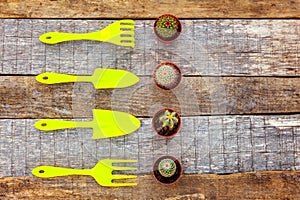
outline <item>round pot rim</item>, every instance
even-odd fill
[[[182,29],[182,25],[179,19],[179,18],[172,14],[163,14],[158,17],[156,19],[153,26],[154,28],[154,34],[160,42],[167,44],[169,44],[173,42],[181,35]],[[179,33],[174,39],[170,40],[164,40],[161,38],[159,36],[156,32],[155,30],[155,26],[159,18],[160,18],[164,16],[170,16],[175,19],[178,23],[181,30]]]
[[[154,162],[152,166],[152,175],[157,182],[163,185],[171,185],[175,184],[181,179],[183,172],[182,164],[181,161],[174,156],[170,155],[164,155],[159,157],[154,161]],[[180,173],[179,178],[175,181],[171,183],[163,183],[158,180],[155,176],[154,172],[153,168],[154,170],[154,166],[159,159],[163,159],[166,158],[170,158],[174,161],[178,161],[178,162],[180,166]]]
[[[182,80],[182,72],[179,66],[172,62],[166,61],[162,61],[161,63],[157,64],[154,70],[153,69],[152,77],[154,81],[155,86],[162,90],[168,92],[172,92],[170,91],[174,90],[179,87],[180,84]],[[158,68],[162,65],[164,64],[169,65],[171,65],[176,68],[177,71],[178,69],[180,76],[179,81],[177,85],[173,88],[171,89],[167,89],[159,87],[158,84],[156,84],[154,77],[155,74]]]
[[[179,113],[175,110],[171,108],[167,107],[161,109],[157,111],[156,111],[152,118],[152,128],[155,133],[159,136],[167,139],[173,138],[179,131],[181,127],[181,117]],[[168,136],[164,136],[159,134],[154,127],[154,118],[156,115],[158,113],[164,110],[169,110],[177,113],[180,119],[180,122],[177,129],[176,133],[175,133],[172,135]]]

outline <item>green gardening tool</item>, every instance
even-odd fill
[[[133,132],[137,130],[140,126],[140,120],[133,116],[127,113],[115,111],[107,110],[103,110],[93,109],[93,121],[71,121],[51,119],[44,119],[37,121],[34,125],[37,129],[45,131],[49,131],[62,129],[75,128],[93,128],[93,139],[107,138],[112,137],[122,136]]]
[[[84,33],[73,33],[53,32],[49,32],[44,34],[39,37],[40,41],[45,43],[48,44],[56,44],[62,42],[74,40],[93,40],[112,43],[121,46],[129,46],[133,48],[134,48],[134,21],[129,19],[123,19],[125,20],[120,20],[113,23],[109,25],[105,28],[101,30],[96,32]]]
[[[66,83],[69,82],[89,82],[93,83],[93,84],[96,89],[113,88],[121,88],[128,87],[135,84],[139,81],[139,78],[134,74],[125,70],[110,69],[104,68],[97,68],[92,76],[78,76],[49,72],[43,73],[37,76],[36,79],[39,82],[46,84]]]
[[[61,176],[76,175],[88,175],[93,177],[99,185],[104,186],[110,186],[114,187],[123,186],[135,186],[138,184],[134,182],[113,182],[114,180],[118,180],[133,179],[138,177],[135,175],[129,175],[113,174],[113,171],[118,170],[116,171],[134,170],[138,169],[133,167],[117,166],[113,166],[113,163],[127,163],[138,162],[135,160],[119,160],[105,159],[100,161],[91,169],[76,169],[64,168],[48,166],[41,166],[37,167],[32,170],[32,174],[38,177],[43,178],[48,178]]]

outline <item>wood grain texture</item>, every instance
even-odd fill
[[[169,107],[174,109],[179,112],[182,116],[201,115],[228,114],[251,114],[300,113],[300,78],[250,77],[183,77],[182,81],[176,89],[170,92],[163,91],[156,86],[151,77],[140,77],[140,82],[133,86],[127,88],[119,89],[95,90],[92,84],[86,83],[75,83],[47,85],[37,82],[34,76],[0,76],[0,98],[1,102],[0,109],[2,119],[10,118],[81,118],[92,117],[92,109],[109,109],[127,112],[139,117],[152,117],[156,111],[164,107]]]
[[[87,41],[68,42],[57,45],[44,45],[38,41],[39,35],[48,31],[85,32],[95,31],[103,28],[115,20],[0,19],[0,117],[0,177],[12,177],[0,179],[0,198],[52,199],[54,198],[85,199],[97,198],[108,199],[201,199],[203,196],[208,199],[299,199],[299,172],[287,172],[300,169],[299,78],[300,74],[299,51],[299,20],[182,20],[184,31],[178,40],[170,45],[164,45],[158,42],[152,33],[153,20],[136,20],[136,49],[118,47],[110,44]],[[74,118],[91,117],[92,108],[121,110],[140,116],[142,127],[137,131],[127,136],[101,140],[91,140],[91,129],[75,129],[45,132],[36,130],[33,125],[36,120],[27,118]],[[93,167],[99,160],[104,158],[125,159],[138,159],[137,169],[139,187],[107,189],[100,187],[89,177],[72,177],[43,180],[31,177],[31,170],[38,165],[50,165],[83,169]],[[89,84],[41,85],[34,80],[34,76],[45,71],[84,75],[91,74],[96,67],[105,67],[129,70],[141,77],[141,82],[136,86],[120,90],[96,90]],[[181,181],[170,188],[159,185],[149,176],[154,160],[160,156],[170,154],[182,161],[184,175]],[[156,135],[151,128],[151,117],[155,111],[165,106],[174,108],[182,114],[182,126],[179,133],[173,139],[165,140]],[[173,61],[182,68],[184,78],[179,88],[173,92],[167,93],[158,90],[153,84],[150,77],[155,66],[162,61]],[[12,8],[19,9],[14,17],[32,17],[38,8],[30,4],[38,2],[0,1],[0,14]],[[75,7],[69,5],[72,1],[49,1],[57,15],[67,5],[70,9],[64,13],[67,14],[80,5],[83,9],[92,9],[93,5],[83,7],[84,1],[78,1]],[[238,172],[256,172],[222,176],[214,174],[235,173]],[[276,1],[273,8],[283,5],[287,9],[287,5],[281,1]],[[261,1],[240,1],[251,6]],[[284,172],[259,172],[267,170],[289,170]],[[38,9],[48,15],[47,9],[41,5]],[[262,12],[259,18],[273,13],[270,8],[268,13]],[[299,1],[289,1],[293,5],[298,5]],[[285,10],[279,7],[283,12],[275,14],[279,17]],[[261,8],[266,8],[269,2],[263,4]],[[32,9],[23,9],[25,4]],[[99,2],[93,2],[97,7]]]
[[[284,199],[295,200],[300,198],[300,172],[270,172],[246,173],[227,175],[192,175],[184,176],[176,185],[168,186],[164,186],[156,183],[150,175],[141,176],[137,179],[139,184],[137,187],[119,188],[104,188],[99,186],[90,178],[85,177],[61,178],[50,179],[41,181],[36,178],[28,177],[0,178],[0,197],[6,199],[10,199],[14,198],[19,199],[79,199],[105,199],[109,200],[122,199],[151,199],[156,200],[160,199],[171,200],[182,200],[221,199],[225,200],[240,199]]]
[[[184,75],[214,76],[300,76],[300,70],[300,33],[299,29],[300,20],[208,20],[182,20],[184,30],[178,40],[169,45],[161,44],[155,37],[152,30],[154,20],[135,20],[135,49],[127,48],[94,41],[75,41],[62,43],[55,45],[45,45],[38,40],[39,36],[45,32],[56,31],[82,33],[100,30],[115,20],[70,20],[4,19],[0,19],[0,74],[12,74],[35,75],[47,71],[74,74],[92,74],[95,68],[100,67],[109,68],[126,69],[138,75],[151,75],[156,65],[163,61],[173,62],[181,68]]]
[[[250,172],[272,170],[300,170],[300,114],[295,115],[280,115],[272,116],[266,115],[258,116],[244,115],[222,116],[207,116],[183,117],[180,131],[171,139],[166,139],[159,136],[152,130],[151,119],[141,119],[141,127],[134,133],[124,136],[113,138],[92,140],[92,129],[71,129],[55,131],[40,131],[32,127],[36,120],[22,119],[0,119],[0,177],[9,176],[26,176],[31,175],[31,170],[40,165],[46,165],[71,168],[88,169],[93,167],[99,160],[108,158],[115,159],[138,159],[136,164],[137,170],[132,173],[141,175],[150,173],[155,160],[162,155],[172,155],[181,161],[184,174],[219,174],[241,172]],[[291,122],[298,122],[298,124],[291,124]]]
[[[216,1],[202,0],[204,1],[191,0],[173,1],[133,0],[120,1],[116,0],[100,1],[75,1],[59,0],[52,1],[32,0],[28,1],[10,0],[2,0],[0,3],[0,17],[9,18],[155,18],[161,14],[170,13],[174,14],[181,18],[299,18],[300,6],[299,0],[270,0],[272,1],[260,0],[256,1],[252,0],[243,1],[245,0],[232,1],[228,0],[222,1],[220,0]]]

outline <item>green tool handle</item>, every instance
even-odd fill
[[[43,119],[38,121],[33,125],[37,128],[37,129],[45,131],[60,130],[60,129],[77,128],[92,128],[93,126],[92,122],[90,121],[85,122],[77,121],[79,122],[61,120],[49,119]]]
[[[40,166],[32,170],[32,174],[38,177],[44,178],[48,178],[61,176],[78,175],[91,175],[91,170],[89,169],[74,169],[57,167],[49,166]]]
[[[45,73],[39,74],[36,78],[37,81],[44,84],[52,84],[61,83],[78,82],[92,82],[92,76],[78,76],[63,74],[55,73],[51,72],[47,72]]]
[[[55,32],[49,32],[41,35],[39,39],[40,39],[41,42],[48,44],[56,44],[62,42],[76,40],[92,40],[103,41],[105,40],[104,35],[100,33],[102,31],[97,31],[99,32],[81,33],[73,33]]]

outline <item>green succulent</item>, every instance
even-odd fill
[[[175,36],[177,32],[179,25],[177,21],[174,17],[167,15],[166,15],[159,18],[158,19],[156,25],[156,30],[157,32],[161,37],[168,38]]]
[[[159,120],[163,123],[162,127],[164,128],[165,127],[169,127],[170,130],[173,129],[174,125],[178,123],[179,119],[176,116],[176,112],[171,112],[168,110],[165,111],[163,116],[161,116]]]
[[[176,163],[171,159],[167,158],[165,159],[164,159],[159,162],[158,169],[161,175],[165,177],[170,177],[174,175],[176,171]]]
[[[180,77],[180,72],[173,66],[169,64],[161,64],[156,70],[154,76],[154,78],[157,84],[162,87],[166,89],[172,89],[177,82],[178,82],[178,78]]]

